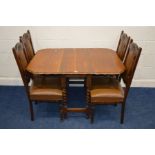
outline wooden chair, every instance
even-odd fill
[[[126,55],[127,49],[129,45],[132,41],[132,39],[130,39],[130,37],[125,33],[123,32],[125,31],[122,31],[120,37],[117,48],[116,53],[117,51],[117,54],[122,61],[123,63],[125,61],[125,57]]]
[[[109,105],[110,104],[121,104],[122,107],[121,112],[121,123],[123,123],[124,119],[124,113],[126,100],[131,84],[134,74],[142,49],[138,47],[135,43],[131,43],[129,46],[127,53],[127,56],[125,61],[124,64],[126,68],[126,71],[122,74],[122,78],[124,82],[125,86],[125,88],[122,87],[119,80],[115,78],[93,78],[90,76],[87,77],[87,99],[89,107],[89,112],[91,120],[92,123],[94,119],[94,109],[96,105],[100,105],[105,104]]]
[[[122,31],[120,37],[117,48],[116,52],[119,57],[123,63],[124,63],[127,53],[127,51],[130,43],[131,44],[133,42],[133,38],[132,40],[126,33],[123,32],[125,31]],[[98,75],[98,78],[102,78],[100,77],[105,78],[110,77],[114,77],[120,80],[121,76],[122,75],[116,75],[118,76],[114,75],[104,75],[99,77]]]
[[[60,114],[62,120],[63,118],[63,107],[66,103],[66,89],[65,78],[61,77],[56,77],[38,78],[40,77],[35,78],[31,78],[30,74],[26,71],[26,68],[28,64],[27,60],[25,56],[23,46],[21,43],[17,43],[13,49],[13,53],[17,64],[25,87],[29,102],[30,111],[31,115],[31,119],[33,122],[34,118],[33,105],[32,103],[38,101],[42,101],[55,102],[59,104],[60,106]],[[30,81],[31,79],[31,83]]]
[[[20,42],[23,44],[24,48],[25,55],[28,62],[29,63],[35,54],[35,53],[32,41],[31,35],[29,29],[26,34],[25,32],[23,35],[23,36],[20,37]]]

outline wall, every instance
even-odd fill
[[[43,48],[52,47],[62,48],[69,47],[89,47],[89,48],[93,47],[100,48],[105,47],[109,48],[116,49],[118,42],[121,30],[123,30],[129,34],[133,38],[136,43],[143,48],[142,54],[140,58],[132,86],[149,87],[155,87],[155,27],[0,27],[0,85],[17,85],[22,84],[19,72],[11,50],[12,48],[18,40],[19,36],[23,34],[28,28],[31,32],[34,46],[36,50]]]

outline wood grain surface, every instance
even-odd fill
[[[64,74],[68,75],[72,74],[79,75],[84,75],[88,74],[97,75],[107,75],[120,74],[124,72],[125,68],[122,62],[117,55],[116,52],[110,49],[100,48],[66,48],[64,49],[47,49],[38,51],[27,67],[27,71],[33,74],[59,74]]]

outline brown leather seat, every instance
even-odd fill
[[[106,79],[100,78],[93,78],[92,85],[92,89],[90,93],[91,97],[91,102],[94,103],[101,103],[106,102],[104,103],[118,102],[122,102],[124,97],[124,91],[120,84],[118,80],[114,78],[104,78]]]
[[[29,102],[31,116],[31,120],[34,120],[33,104],[31,103],[38,101],[50,101],[55,103],[56,101],[60,106],[60,115],[62,120],[64,116],[63,112],[64,106],[66,103],[66,89],[65,78],[63,77],[56,78],[54,75],[54,77],[52,76],[33,76],[33,79],[30,75],[30,73],[28,73],[26,69],[28,64],[28,60],[27,60],[25,55],[23,46],[21,43],[17,43],[15,47],[13,49],[13,53],[15,57],[20,73],[25,87]],[[30,82],[31,81],[33,82]]]
[[[62,97],[62,91],[60,78],[55,78],[47,77],[45,78],[35,78],[33,81],[31,86],[30,87],[30,96],[31,100],[38,100],[43,101],[41,100],[45,101],[58,100],[56,101],[64,99]]]
[[[90,112],[91,122],[93,122],[94,114],[93,110],[95,105],[102,104],[121,104],[122,107],[121,112],[121,122],[122,124],[124,120],[124,116],[125,104],[126,100],[131,84],[134,74],[142,49],[137,46],[137,44],[133,43],[131,43],[127,51],[127,55],[124,64],[126,69],[122,76],[121,76],[123,81],[125,85],[125,88],[121,87],[120,82],[118,79],[114,78],[106,78],[94,77],[96,78],[89,76],[87,78],[87,100],[89,104],[89,108]]]

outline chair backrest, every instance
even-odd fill
[[[29,36],[32,48],[33,50],[34,55],[35,53],[35,52],[32,40],[31,34],[29,30],[27,30],[27,34],[29,34]]]
[[[130,41],[130,37],[126,35],[128,34],[124,33],[124,31],[122,31],[120,37],[117,49],[117,51],[116,51],[118,56],[119,56],[122,61],[124,61],[124,60],[128,46]]]
[[[138,47],[138,45],[134,43],[131,43],[129,46],[128,51],[127,49],[127,54],[124,64],[126,69],[124,73],[122,75],[123,80],[127,87],[130,87],[134,74],[134,73],[136,69],[137,64],[141,53],[142,48]]]
[[[26,34],[25,32],[21,38],[20,36],[20,41],[23,45],[25,50],[24,50],[26,57],[26,58],[28,62],[29,63],[35,54],[32,42],[31,35],[29,31],[28,30]]]
[[[17,43],[13,49],[12,50],[17,64],[22,78],[24,85],[25,86],[27,87],[30,80],[30,76],[29,78],[27,71],[26,70],[26,68],[28,64],[27,60],[25,56],[24,49],[22,43]]]

